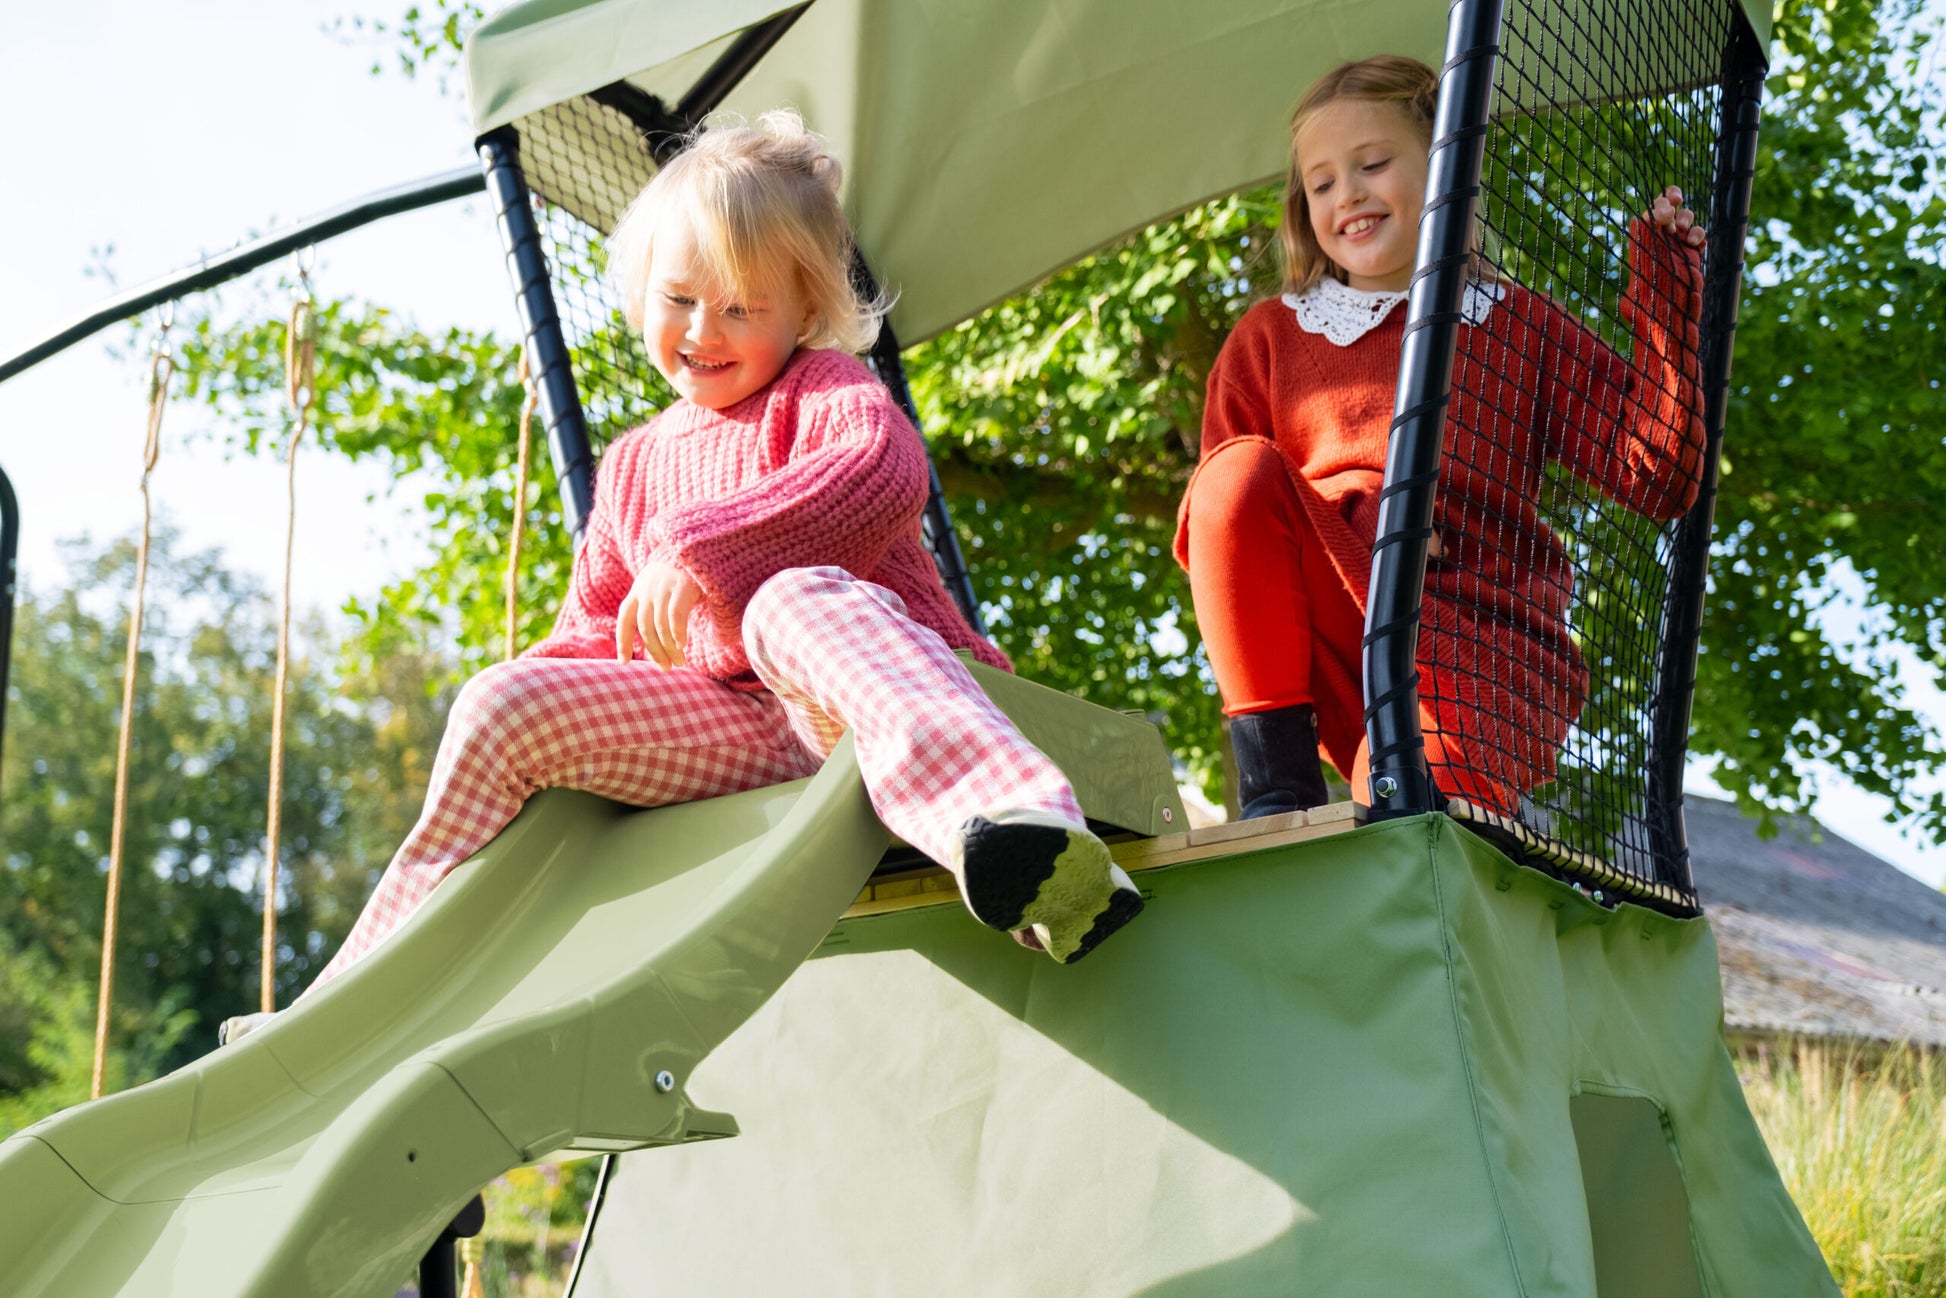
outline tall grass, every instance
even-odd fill
[[[1761,1051],[1746,1057],[1742,1071],[1745,1094],[1786,1183],[1844,1292],[1852,1298],[1946,1298],[1946,1058],[1906,1047],[1871,1056],[1854,1049],[1801,1045],[1783,1052]]]

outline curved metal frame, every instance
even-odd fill
[[[164,303],[219,286],[286,255],[384,218],[480,193],[486,183],[477,169],[466,167],[366,195],[320,215],[243,244],[216,257],[113,298],[15,356],[0,362],[0,382],[13,376],[108,327]]]

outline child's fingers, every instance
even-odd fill
[[[701,589],[692,581],[683,581],[672,595],[672,642],[679,656],[685,657],[690,627],[690,616],[701,597]]]
[[[624,601],[618,613],[616,623],[616,655],[618,661],[626,662],[632,658],[636,644],[635,617],[635,597],[631,594]]]
[[[665,587],[657,591],[654,612],[654,634],[657,645],[657,660],[664,668],[681,664],[681,647],[675,625],[673,592]]]
[[[644,652],[660,667],[666,669],[672,665],[666,642],[661,633],[661,626],[655,602],[645,600],[638,610],[637,625],[642,638]]]

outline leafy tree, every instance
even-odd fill
[[[1946,141],[1946,82],[1937,73],[1942,28],[1921,0],[1834,4],[1792,0],[1780,13],[1754,190],[1755,217],[1737,344],[1723,483],[1695,719],[1697,748],[1720,755],[1716,777],[1740,796],[1800,804],[1811,796],[1806,762],[1821,759],[1917,818],[1935,842],[1946,838],[1946,795],[1918,793],[1915,784],[1942,764],[1940,738],[1901,702],[1897,653],[1903,649],[1938,675],[1946,666],[1946,577],[1923,539],[1946,497],[1946,328],[1946,201],[1939,161]],[[1856,576],[1869,611],[1858,634],[1830,618],[1845,569]]]
[[[455,328],[433,335],[386,309],[340,301],[320,305],[315,438],[324,451],[382,463],[393,480],[420,488],[411,505],[425,520],[432,553],[420,569],[370,599],[354,599],[348,608],[363,630],[350,650],[367,673],[397,654],[421,655],[429,645],[456,646],[455,675],[469,675],[503,655],[504,585],[512,529],[521,389],[518,382],[519,345]],[[225,413],[223,436],[247,454],[283,455],[291,423],[284,396],[284,320],[267,308],[241,324],[221,326],[209,312],[178,324],[184,393]],[[566,582],[571,557],[550,460],[536,418],[521,578],[520,639],[523,644],[546,633]]]
[[[115,980],[116,1034],[131,1081],[181,1063],[207,1050],[214,1021],[257,1005],[275,628],[265,592],[209,554],[184,554],[165,528],[154,542],[134,719]],[[136,550],[126,539],[97,552],[69,543],[70,580],[49,595],[26,590],[16,617],[0,827],[0,1095],[68,1095],[75,1049],[90,1060],[112,813],[126,623]],[[383,678],[338,677],[316,627],[299,636],[288,689],[284,810],[280,849],[278,995],[285,1002],[309,981],[342,937],[416,812],[436,730],[437,702],[426,693],[422,661],[405,655],[387,660]]]
[[[1946,580],[1924,551],[1922,522],[1946,500],[1941,404],[1942,235],[1946,222],[1936,160],[1946,135],[1946,83],[1930,73],[1938,26],[1920,0],[1786,0],[1779,8],[1737,350],[1717,548],[1694,718],[1693,747],[1747,806],[1798,807],[1815,795],[1813,762],[1828,761],[1939,839],[1946,838],[1946,796],[1920,792],[1946,753],[1937,734],[1903,703],[1894,658],[1908,651],[1936,673],[1946,666]],[[1182,577],[1167,556],[1175,503],[1193,463],[1205,376],[1223,338],[1243,308],[1274,284],[1274,191],[1222,198],[1140,232],[907,353],[905,361],[995,636],[1028,674],[1084,696],[1165,716],[1171,743],[1208,780],[1216,773],[1217,711]],[[330,315],[340,343],[354,348],[339,395],[325,379],[327,440],[349,454],[381,454],[440,479],[424,501],[436,524],[436,551],[426,569],[360,609],[374,653],[435,627],[458,632],[468,667],[491,653],[514,421],[513,351],[490,337],[456,330],[435,341],[377,308],[338,305]],[[272,416],[281,326],[205,327],[192,360],[203,396],[244,417],[258,446]],[[478,7],[441,0],[380,24],[408,74],[448,69]],[[530,635],[561,586],[569,556],[555,516],[536,517],[540,538],[525,616]],[[1840,573],[1854,574],[1868,610],[1860,636],[1834,620]]]

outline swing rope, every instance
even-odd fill
[[[516,656],[516,623],[519,570],[530,468],[530,433],[532,417],[537,406],[538,392],[531,379],[527,352],[523,346],[518,378],[524,392],[519,428],[518,460],[509,557],[505,586],[506,603],[505,622],[505,658],[510,660]]]
[[[484,1235],[475,1235],[459,1240],[459,1254],[464,1266],[460,1298],[485,1298],[482,1274],[485,1255]]]
[[[152,355],[147,419],[140,484],[143,513],[126,650],[120,720],[96,1027],[90,1098],[99,1098],[103,1092],[116,946],[134,702],[152,526],[149,480],[158,460],[160,428],[175,364],[167,339],[174,315],[173,302],[161,308],[160,327]]]
[[[295,495],[295,456],[309,424],[315,400],[317,322],[306,254],[298,258],[299,283],[294,291],[286,339],[286,394],[294,416],[294,427],[286,449],[287,489],[287,522],[283,583],[273,701],[261,966],[261,1009],[267,1013],[275,1009],[276,906],[283,775],[285,705],[288,674],[296,500]]]

